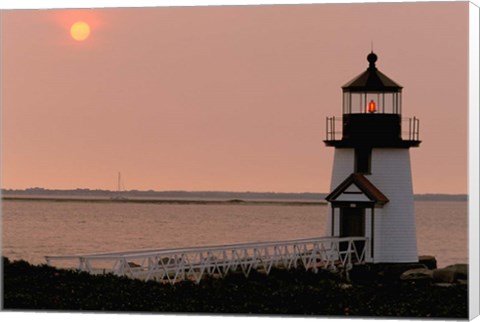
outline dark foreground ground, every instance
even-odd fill
[[[427,281],[401,281],[397,280],[355,281],[350,284],[336,276],[325,272],[314,274],[303,269],[289,270],[273,270],[268,276],[253,271],[247,280],[242,274],[233,274],[223,279],[205,279],[199,285],[189,282],[183,282],[173,286],[156,282],[145,282],[107,275],[97,276],[66,270],[59,270],[45,265],[34,266],[24,261],[10,261],[3,257],[3,305],[5,310],[38,311],[104,311],[204,313],[272,315],[357,316],[412,317],[468,318],[468,294],[466,285],[439,286]]]

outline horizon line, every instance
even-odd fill
[[[155,190],[151,189],[145,190],[134,189],[118,191],[109,189],[91,188],[70,188],[66,189],[54,188],[31,187],[29,188],[2,188],[1,191],[2,192],[10,190],[19,191],[37,190],[52,191],[57,191],[62,192],[82,190],[95,192],[96,191],[118,193],[140,192],[155,193],[170,193],[174,192],[195,193],[241,193],[264,194],[327,194],[330,192],[310,192],[306,191],[302,192],[289,192],[267,191],[254,191],[246,190],[242,191],[226,190],[183,190],[179,189],[167,190]],[[415,193],[414,191],[414,195],[447,195],[466,196],[470,195],[468,193],[436,192],[431,192]]]

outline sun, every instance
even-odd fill
[[[77,41],[83,41],[87,39],[89,37],[90,33],[90,27],[86,22],[82,21],[78,21],[73,24],[70,29],[70,33],[73,39]]]

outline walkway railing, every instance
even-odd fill
[[[236,244],[232,245],[139,251],[63,256],[46,256],[47,264],[51,265],[55,263],[64,262],[76,263],[74,268],[94,274],[112,273],[116,275],[145,280],[153,280],[172,283],[189,279],[199,283],[204,276],[212,276],[223,277],[231,272],[242,272],[247,278],[252,269],[263,271],[268,275],[272,267],[285,268],[301,267],[316,272],[320,269],[343,270],[348,278],[348,271],[352,268],[352,264],[365,262],[368,244],[367,239],[362,237],[348,237],[344,238],[324,237],[323,238],[255,243]]]

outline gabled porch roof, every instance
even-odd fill
[[[330,202],[373,202],[379,205],[383,205],[390,200],[362,174],[358,173],[353,173],[348,177],[333,190],[325,199]]]

